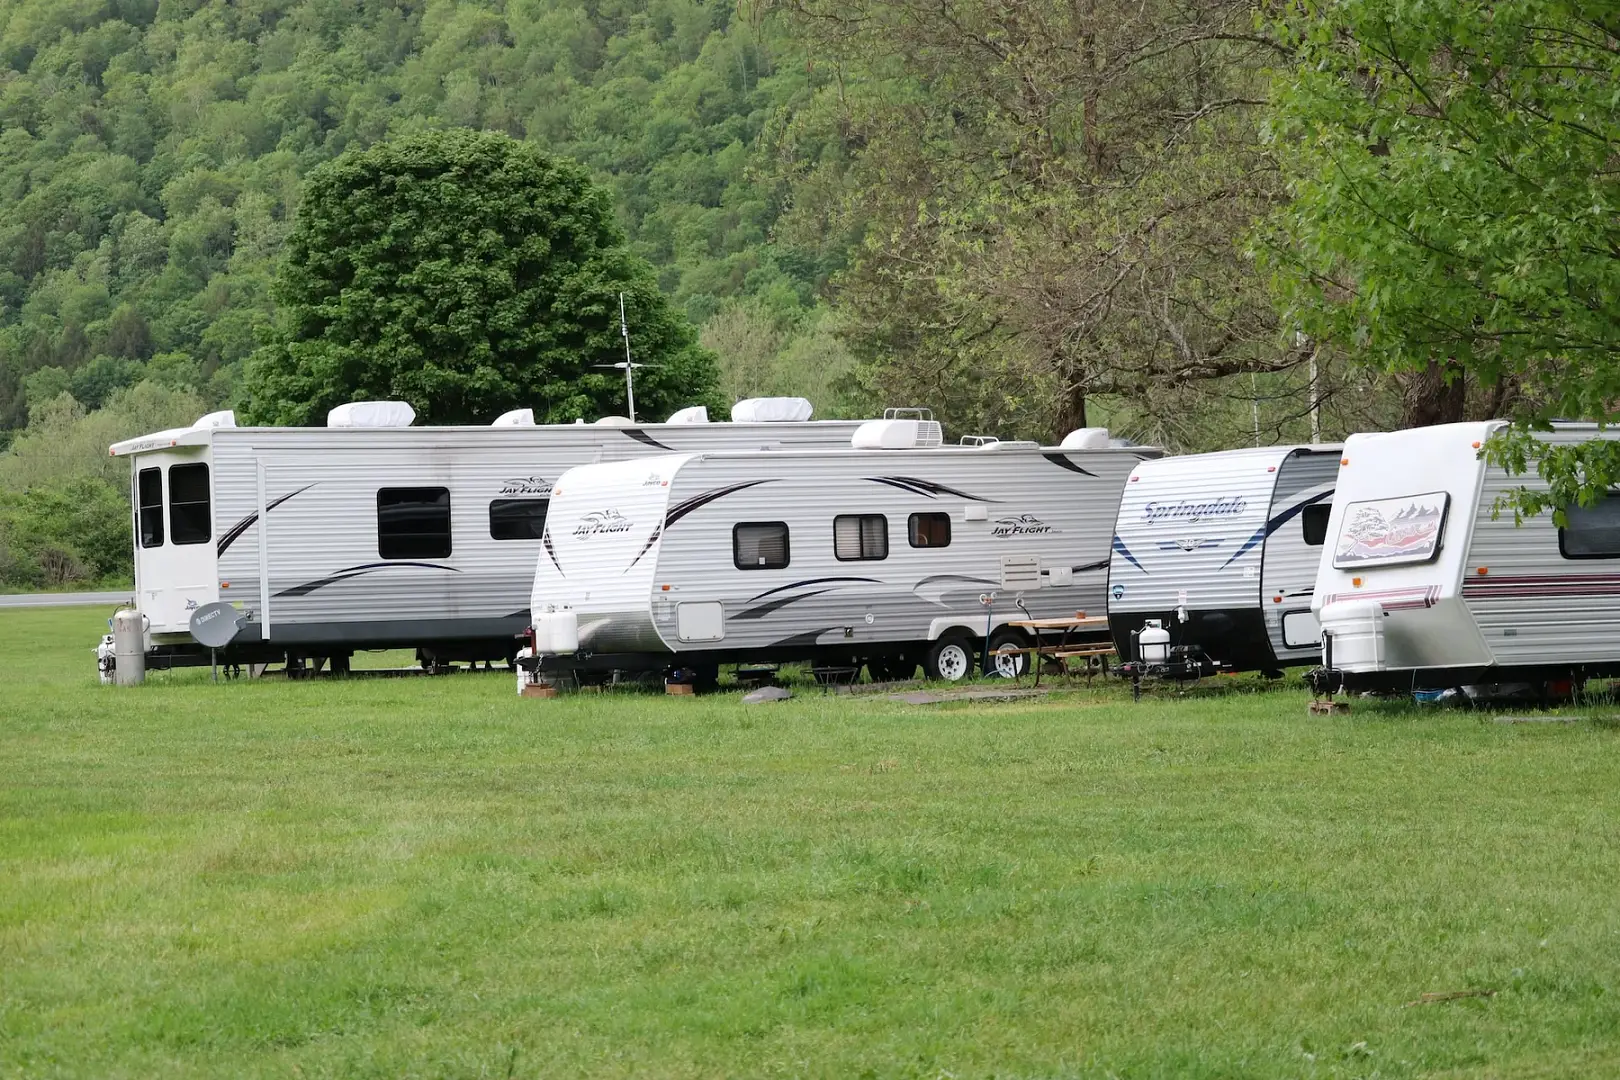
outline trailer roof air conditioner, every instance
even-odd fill
[[[236,428],[234,412],[230,410],[223,410],[206,414],[194,422],[193,429]]]
[[[731,409],[731,421],[740,423],[773,422],[801,422],[810,420],[813,414],[813,406],[808,400],[801,397],[763,397],[744,399],[736,403]]]
[[[689,424],[708,423],[709,419],[706,406],[693,406],[678,410],[667,419],[666,423],[673,424]]]
[[[532,408],[525,408],[509,411],[504,413],[491,423],[491,426],[535,426],[534,414]]]
[[[341,428],[408,427],[413,423],[416,415],[412,406],[405,402],[397,401],[362,401],[346,403],[329,410],[327,421],[328,428]]]
[[[1074,429],[1064,437],[1059,445],[1064,449],[1099,449],[1108,448],[1111,444],[1111,437],[1108,429],[1096,427]]]
[[[903,449],[937,447],[942,444],[942,429],[938,422],[930,420],[904,419],[870,420],[858,427],[851,440],[852,447],[858,449]]]

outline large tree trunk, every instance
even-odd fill
[[[1083,383],[1077,382],[1065,388],[1062,392],[1054,422],[1055,432],[1054,444],[1071,431],[1087,426],[1086,409],[1086,390]]]
[[[1409,428],[1459,422],[1465,420],[1466,390],[1463,370],[1451,364],[1432,362],[1423,370],[1402,377],[1403,403],[1402,425]]]

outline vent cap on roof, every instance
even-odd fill
[[[234,412],[230,410],[223,410],[206,414],[195,421],[192,427],[196,429],[229,428],[236,427]]]
[[[666,423],[673,424],[697,424],[710,422],[706,406],[693,406],[678,410],[667,419]]]
[[[852,447],[859,449],[902,449],[936,447],[942,444],[942,429],[938,422],[930,420],[906,419],[869,420],[857,428],[851,440]]]
[[[620,415],[607,415],[599,418],[593,422],[596,426],[617,427],[629,427],[634,426],[635,422],[628,417]]]
[[[535,426],[535,420],[532,408],[524,408],[509,411],[504,413],[491,423],[491,426]]]
[[[740,400],[731,409],[731,421],[742,423],[767,422],[801,422],[810,420],[813,414],[813,406],[807,399],[800,397],[762,397]]]
[[[334,428],[408,427],[413,423],[416,413],[410,404],[399,401],[363,401],[347,403],[336,407],[328,412],[327,427]]]
[[[1064,437],[1059,445],[1065,449],[1103,449],[1112,445],[1110,433],[1107,428],[1093,427],[1074,429]]]

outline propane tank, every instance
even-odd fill
[[[532,675],[522,662],[534,657],[534,650],[527,646],[518,651],[515,658],[515,665],[517,689],[518,696],[522,696],[525,687],[532,683]]]
[[[578,651],[579,641],[577,613],[569,609],[556,610],[551,604],[543,611],[533,613],[534,649],[536,655],[568,655]]]
[[[115,666],[115,642],[112,634],[105,634],[96,649],[97,668],[100,684],[105,685],[113,683]]]
[[[134,608],[122,608],[115,612],[112,621],[114,647],[115,681],[120,686],[138,685],[144,681],[145,669],[145,616]]]
[[[1140,662],[1147,664],[1167,664],[1169,660],[1170,644],[1170,633],[1162,627],[1160,620],[1145,620],[1144,627],[1138,634],[1138,649]]]

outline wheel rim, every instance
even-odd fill
[[[1024,663],[1024,655],[1015,644],[1003,644],[993,655],[993,663],[994,669],[998,675],[1004,678],[1017,678],[1023,673]]]
[[[970,662],[965,648],[958,644],[953,643],[945,646],[939,650],[937,665],[941,678],[950,681],[960,680],[967,672]]]

